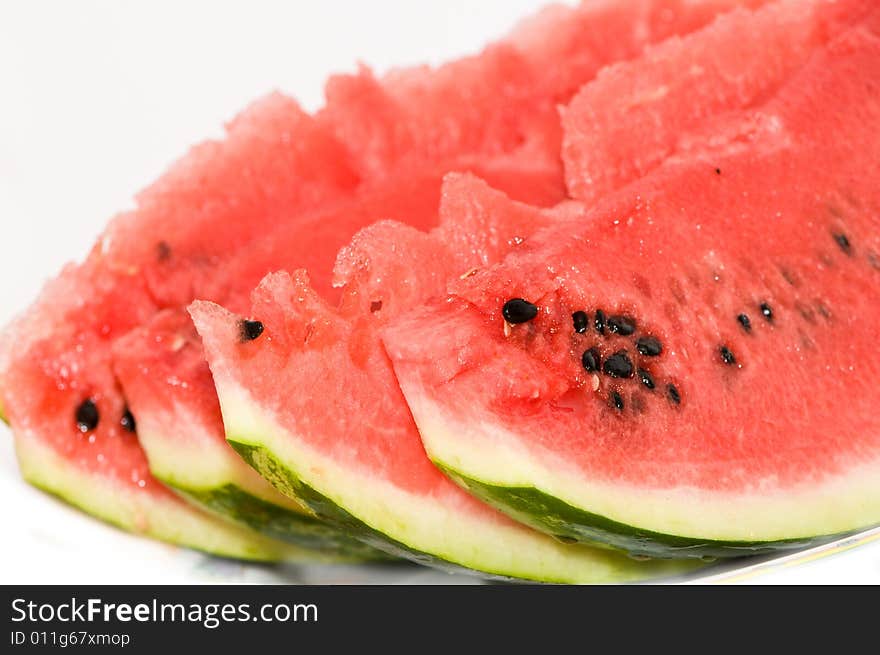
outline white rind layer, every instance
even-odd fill
[[[285,561],[319,561],[315,553],[264,537],[254,532],[191,507],[183,501],[172,496],[158,496],[127,489],[123,484],[116,484],[102,476],[75,469],[48,447],[31,438],[16,437],[15,444],[18,461],[23,477],[32,484],[101,519],[128,531],[213,554],[232,558],[266,562]]]
[[[146,453],[152,475],[171,487],[190,492],[208,492],[227,486],[233,486],[259,499],[287,510],[309,515],[313,514],[300,503],[280,493],[243,461],[225,441],[218,441],[212,434],[196,433],[200,421],[187,418],[188,413],[184,407],[179,406],[172,414],[173,420],[155,422],[162,425],[183,424],[189,432],[187,438],[171,440],[154,428],[153,421],[148,421],[148,413],[138,423],[138,438]]]
[[[411,549],[457,565],[495,575],[553,582],[586,583],[616,582],[672,575],[688,569],[690,565],[668,562],[636,562],[621,554],[602,549],[566,545],[491,512],[456,511],[455,498],[462,505],[470,505],[470,500],[456,492],[445,499],[428,498],[406,492],[386,481],[354,467],[346,467],[310,448],[303,439],[285,430],[255,402],[248,392],[229,379],[216,378],[228,438],[236,442],[264,448],[283,464],[289,473],[374,530]]]
[[[744,493],[723,492],[692,487],[648,488],[625,484],[615,484],[587,478],[569,462],[552,453],[536,456],[526,448],[524,439],[489,420],[460,421],[457,414],[433,399],[427,390],[401,368],[396,372],[430,458],[438,464],[479,482],[499,487],[532,488],[562,501],[577,509],[630,526],[659,533],[708,540],[758,542],[797,539],[846,532],[880,523],[880,460],[866,462],[850,469],[845,475],[829,477],[820,483],[785,489],[772,486]]]

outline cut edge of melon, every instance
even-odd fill
[[[210,554],[229,558],[269,563],[282,561],[319,562],[328,560],[323,555],[263,536],[243,527],[200,511],[173,497],[151,497],[112,483],[100,476],[75,470],[50,448],[33,439],[16,437],[14,441],[17,459],[23,478],[32,485],[91,515],[128,532],[151,537],[170,544],[184,546]]]
[[[583,541],[601,541],[637,554],[666,557],[730,556],[806,546],[876,525],[880,516],[880,497],[876,492],[876,480],[880,478],[880,460],[823,484],[786,493],[756,493],[746,496],[687,488],[640,489],[635,486],[586,480],[568,463],[560,459],[551,467],[532,456],[513,433],[488,421],[461,422],[430,397],[423,387],[399,372],[398,378],[431,460],[464,488],[516,519],[543,531]]]
[[[422,563],[457,570],[465,569],[499,577],[563,583],[609,583],[670,577],[693,569],[690,563],[664,561],[638,562],[612,550],[565,544],[508,520],[486,521],[484,516],[474,519],[413,496],[383,480],[377,480],[341,465],[309,448],[279,425],[252,400],[247,392],[233,383],[218,384],[228,441],[246,460],[283,493],[298,497],[315,509],[320,517],[335,521],[369,544]]]
[[[147,455],[151,473],[159,480],[192,504],[219,517],[245,526],[263,535],[322,553],[327,561],[346,562],[389,560],[387,553],[375,550],[315,517],[314,512],[299,500],[281,494],[252,468],[224,441],[218,443],[206,436],[197,443],[191,442],[170,447],[170,441],[139,427],[138,435]]]

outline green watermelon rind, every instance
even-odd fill
[[[846,533],[819,537],[787,539],[771,541],[728,541],[692,538],[640,529],[573,506],[563,500],[533,487],[519,487],[491,484],[466,475],[437,460],[432,460],[437,467],[468,492],[520,522],[564,541],[616,548],[632,555],[659,558],[727,558],[772,553],[815,546],[846,535]]]
[[[252,494],[233,482],[212,487],[196,489],[173,485],[168,485],[187,500],[215,514],[245,525],[261,534],[306,548],[323,552],[329,561],[351,563],[392,559],[387,554],[370,547],[321,520],[312,516],[287,509]]]
[[[312,459],[304,451],[296,454],[284,431],[260,411],[254,402],[245,399],[245,392],[225,393],[222,377],[217,383],[229,443],[246,461],[283,494],[301,501],[311,508],[319,519],[329,522],[369,545],[394,555],[452,572],[466,572],[500,580],[525,580],[554,583],[610,583],[667,579],[692,571],[697,564],[693,561],[637,561],[611,550],[564,544],[511,524],[496,528],[457,517],[455,531],[446,530],[434,520],[416,525],[426,508],[418,504],[418,499],[405,500],[381,497],[383,493],[400,494],[386,489],[387,483],[378,482],[375,489],[367,490],[371,483],[356,472],[336,465],[319,455]],[[302,472],[318,470],[317,484]],[[333,491],[318,489],[324,483],[333,485]],[[360,503],[360,509],[349,506],[349,501]],[[508,548],[499,550],[497,544],[507,543]],[[436,543],[440,532],[445,543]],[[539,550],[528,550],[539,542]]]
[[[130,533],[146,536],[174,545],[186,547],[223,558],[264,563],[289,562],[328,562],[324,555],[263,536],[243,527],[191,507],[173,498],[150,498],[136,490],[126,491],[124,486],[76,469],[48,447],[30,438],[15,438],[15,448],[21,474],[26,481],[35,487],[107,523]]]

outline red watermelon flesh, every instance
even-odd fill
[[[516,146],[556,162],[559,133],[555,102],[565,100],[603,64],[616,58],[636,55],[645,43],[699,27],[719,12],[739,3],[734,0],[707,0],[675,3],[642,0],[624,5],[603,3],[572,9],[554,6],[524,24],[507,40],[489,49],[485,55],[442,67],[427,86],[421,70],[392,72],[384,89],[367,72],[333,78],[328,85],[328,105],[315,119],[302,113],[292,100],[276,94],[257,104],[230,123],[226,140],[201,144],[137,198],[139,209],[116,217],[89,257],[90,264],[105,274],[119,276],[114,286],[143,282],[160,307],[178,306],[197,296],[212,297],[218,263],[275,224],[286,224],[282,217],[296,210],[325,206],[369,179],[377,159],[390,169],[389,149],[401,156],[397,164],[405,171],[413,151],[427,158],[471,152],[477,161],[482,146],[497,150],[486,135],[501,133],[511,119],[519,125],[532,119],[528,140],[519,127]],[[77,310],[77,300],[69,299],[53,312],[29,311],[26,331],[11,330],[5,344],[15,343],[17,353],[52,333],[60,315],[81,326],[89,323]],[[472,99],[490,87],[485,79],[494,70],[498,86],[486,96],[496,111],[488,112]],[[472,101],[447,107],[448,117],[425,112],[426,105],[442,107],[458,93]],[[415,135],[428,133],[427,125],[442,125],[447,138],[416,139]],[[9,367],[10,347],[0,352],[0,373]],[[164,236],[144,239],[146,233]],[[541,37],[553,32],[552,41]]]
[[[200,342],[187,313],[181,310],[168,308],[118,340],[113,346],[114,370],[131,411],[137,419],[139,441],[146,452],[152,474],[201,505],[227,516],[232,515],[256,528],[307,545],[318,545],[366,555],[363,548],[329,536],[310,523],[305,526],[285,512],[303,512],[251,470],[225,443],[221,413],[212,379]],[[406,178],[377,194],[316,216],[289,232],[280,243],[267,238],[261,260],[233,259],[223,273],[237,282],[266,274],[267,263],[290,257],[291,244],[328,243],[379,216],[399,217],[423,224],[436,219],[440,181],[439,172]],[[503,186],[546,203],[559,197],[557,167],[540,173],[523,167],[518,172],[508,172],[506,162],[500,171],[486,171]],[[326,297],[338,296],[331,283],[327,252],[315,247],[302,253],[299,261],[325,272],[314,285]],[[246,312],[243,299],[218,287],[217,297],[228,299],[230,305]],[[254,512],[254,496],[262,509]]]
[[[467,129],[425,113],[426,98],[440,107],[457,92],[469,98],[488,87],[481,74],[489,70],[504,71],[498,92],[489,94],[493,105],[505,105],[505,112],[492,114],[494,127],[481,134],[497,134],[512,117],[523,122],[522,101],[533,100],[532,114],[539,114],[546,123],[533,130],[534,141],[548,144],[543,154],[555,161],[559,134],[554,102],[566,99],[605,62],[638,53],[645,43],[696,28],[738,2],[725,0],[674,3],[642,0],[624,6],[611,2],[571,9],[556,6],[525,22],[508,40],[492,48],[482,68],[479,56],[439,70],[436,84],[426,86],[418,71],[389,74],[383,102],[380,86],[368,73],[333,78],[328,87],[329,104],[315,119],[303,113],[292,100],[276,94],[261,101],[230,123],[226,140],[201,144],[137,197],[138,209],[115,218],[88,258],[94,270],[117,277],[111,287],[144,284],[160,307],[181,306],[197,295],[209,298],[219,261],[268,230],[297,208],[307,211],[345,196],[365,180],[377,159],[388,165],[388,149],[404,154],[427,123],[446,126],[447,136],[436,156],[463,151],[485,145],[486,138],[448,138],[448,134],[474,135],[490,116],[474,103],[463,103],[472,109],[454,108],[469,122]],[[90,322],[76,309],[80,301],[69,297],[64,303],[56,299],[50,312],[38,301],[26,317],[27,330],[10,328],[0,351],[0,396],[13,349],[19,353],[52,333],[61,319],[83,326]],[[440,137],[418,141],[418,152],[430,157]],[[513,73],[524,71],[530,74],[525,88],[507,83]],[[378,107],[380,119],[368,123],[364,113]],[[471,75],[479,80],[470,86],[461,84]],[[506,105],[498,100],[513,89]],[[114,328],[125,331],[130,325],[124,321]],[[392,148],[385,139],[399,139]],[[398,78],[408,83],[392,85]],[[541,37],[552,32],[552,41]]]
[[[880,12],[875,10],[812,56],[807,66],[751,111],[719,121],[711,132],[720,138],[692,149],[689,158],[674,159],[603,201],[588,217],[589,230],[568,226],[544,231],[499,266],[453,284],[448,300],[408,318],[386,335],[385,343],[430,457],[475,494],[534,527],[580,541],[600,540],[638,553],[679,557],[736,554],[751,548],[771,548],[880,523],[880,423],[875,378],[880,372],[875,325],[880,316],[880,189],[868,171],[880,154]],[[503,333],[502,308],[515,296],[537,304],[537,316]],[[586,311],[591,320],[584,334],[574,331],[573,312]]]
[[[441,227],[432,239],[402,226],[381,224],[362,232],[337,262],[337,283],[345,285],[341,314],[349,320],[340,321],[298,275],[293,282],[281,275],[265,280],[248,315],[258,316],[265,326],[274,355],[251,356],[228,338],[238,320],[210,306],[201,305],[195,310],[214,370],[231,440],[250,457],[264,475],[289,492],[310,498],[302,485],[314,485],[348,513],[351,509],[333,495],[344,494],[350,468],[362,464],[379,479],[421,497],[444,497],[431,484],[449,485],[440,475],[432,475],[420,447],[402,448],[412,427],[395,407],[387,376],[383,377],[373,323],[383,324],[401,311],[443,290],[447,275],[471,265],[486,265],[537,227],[526,220],[514,227],[509,224],[511,208],[471,189],[444,194],[446,213],[469,215],[468,204],[485,209],[483,225],[469,225],[460,218],[454,230]],[[331,403],[332,416],[315,401],[316,394],[326,401],[328,388],[313,389],[314,374],[321,369],[324,377],[332,381],[338,369],[353,377],[347,384],[330,382],[327,386],[341,390]],[[344,467],[338,481],[307,471],[312,459],[324,456]],[[348,339],[347,353],[334,352],[311,324],[333,326],[325,340]],[[774,26],[775,13],[760,23],[766,38],[787,39],[787,28]],[[788,76],[795,63],[771,69],[763,83],[770,87],[773,75]],[[400,543],[393,529],[386,527],[377,544]],[[507,216],[495,225],[486,218],[498,204],[506,207],[494,215]],[[326,497],[310,497],[314,507],[328,514]],[[727,26],[715,29],[720,41],[735,38]],[[371,384],[352,369],[368,367],[375,379]],[[305,448],[305,453],[284,453],[288,440]],[[251,404],[272,416],[267,423],[251,413]],[[381,489],[371,501],[394,507]],[[802,63],[809,53],[792,49],[790,57]],[[462,235],[475,237],[476,243],[455,244]],[[479,239],[494,240],[495,248],[480,248]],[[256,442],[271,455],[253,455]],[[292,472],[288,478],[278,477],[278,466]],[[282,445],[264,443],[280,433]],[[359,518],[372,513],[361,501]],[[446,554],[446,559],[462,562],[461,554]],[[407,545],[424,555],[426,545]],[[294,333],[289,341],[279,332],[285,329]],[[442,243],[461,254],[452,257]],[[309,342],[300,354],[299,338]],[[253,433],[266,426],[270,434]],[[727,104],[731,108],[739,106],[734,98]],[[454,506],[455,495],[444,499]],[[370,460],[378,454],[383,464]],[[370,495],[360,488],[359,498]],[[713,81],[720,88],[727,81]],[[371,518],[381,525],[382,516]]]
[[[111,367],[111,346],[119,337],[148,320],[167,302],[186,300],[218,264],[207,249],[226,225],[232,225],[226,237],[233,240],[243,211],[250,219],[274,222],[296,208],[304,209],[350,191],[357,180],[340,154],[344,151],[328,130],[281,96],[272,96],[256,104],[230,125],[226,141],[201,145],[138,198],[138,210],[115,219],[82,266],[68,266],[59,278],[49,283],[35,304],[5,330],[0,355],[2,405],[16,435],[16,449],[26,479],[109,521],[138,532],[227,555],[275,559],[292,550],[192,509],[158,485],[149,473],[146,460],[131,429],[135,427]],[[201,225],[205,247],[194,245],[193,225]],[[182,273],[184,257],[191,260],[189,275]],[[214,231],[203,229],[212,219],[217,221]],[[269,175],[272,162],[279,166],[277,175]],[[152,216],[157,231],[145,230]],[[233,187],[240,191],[231,199]]]
[[[639,56],[647,44],[659,42],[672,35],[690,32],[711,22],[714,17],[736,6],[760,6],[768,0],[601,0],[584,2],[575,8],[553,5],[521,23],[509,37],[478,55],[430,71],[426,66],[390,72],[381,86],[368,77],[329,81],[327,117],[339,111],[344,115],[337,120],[339,138],[357,153],[356,159],[368,170],[381,173],[395,166],[469,152],[493,156],[512,151],[531,153],[533,158],[558,161],[561,138],[557,106],[565,103],[606,64]]]
[[[490,48],[479,57],[459,61],[429,74],[425,69],[393,72],[381,84],[367,73],[333,79],[328,86],[328,104],[318,117],[332,128],[352,154],[350,158],[362,181],[354,199],[297,219],[254,242],[203,281],[195,295],[220,301],[235,311],[246,312],[249,291],[268,270],[293,263],[313,271],[312,286],[327,300],[336,301],[329,277],[333,254],[359,227],[379,218],[395,218],[424,229],[435,223],[440,176],[449,169],[470,169],[519,200],[548,205],[562,198],[562,176],[558,156],[560,141],[556,103],[566,99],[610,57],[634,56],[645,42],[704,24],[716,12],[734,3],[713,1],[680,5],[652,2],[550,9],[536,20],[536,27],[519,29],[515,39]],[[116,344],[115,369],[134,414],[154,473],[182,488],[205,484],[203,471],[180,453],[223,444],[223,432],[210,373],[202,361],[201,348],[186,321],[163,314]],[[261,481],[229,459],[225,451],[212,450],[228,476],[243,476],[254,489]],[[532,28],[557,33],[552,43],[534,37]],[[614,47],[607,47],[610,32],[616,34]],[[263,499],[273,498],[263,488]]]
[[[635,63],[624,62],[603,70],[594,84],[587,85],[572,101],[563,116],[565,136],[563,152],[570,195],[590,203],[644,175],[671,155],[685,155],[692,142],[687,137],[696,123],[725,109],[760,105],[820,46],[871,6],[862,0],[789,0],[773,4],[760,14],[760,21],[786,36],[768,40],[765,29],[756,29],[753,13],[742,9],[721,16],[712,28],[688,38],[675,37],[653,47]],[[693,141],[699,148],[703,139]]]
[[[478,235],[517,234],[535,225],[576,218],[568,205],[545,211],[516,204],[471,176],[451,176],[444,186],[443,215],[453,210],[457,226],[442,225],[430,234],[387,220],[364,229],[340,255],[336,267],[337,281],[346,285],[340,310],[333,309],[311,288],[306,271],[270,274],[255,291],[249,315],[259,317],[264,332],[253,342],[241,342],[241,317],[213,303],[197,300],[190,309],[204,344],[213,373],[230,443],[263,475],[284,492],[302,499],[322,516],[375,546],[428,563],[462,566],[501,576],[564,582],[606,581],[657,576],[681,570],[664,563],[639,563],[608,550],[568,546],[519,525],[460,490],[428,461],[387,359],[378,340],[378,329],[427,294],[442,291],[449,272],[464,270],[482,257],[495,259],[519,240]],[[471,243],[461,238],[467,234],[479,236]]]
[[[31,366],[17,368],[15,391],[30,390],[29,412],[22,412],[14,402],[6,408],[15,431],[16,450],[22,473],[30,482],[122,528],[230,557],[265,561],[318,559],[318,554],[281,543],[193,509],[153,479],[126,414],[126,407],[110,369],[109,352],[102,340],[113,336],[112,327],[124,321],[148,318],[149,301],[145,289],[112,287],[112,278],[95,274],[88,265],[68,268],[63,276],[46,286],[40,301],[51,308],[53,301],[65,302],[84,288],[96,289],[107,302],[97,303],[83,298],[83,311],[90,311],[99,325],[108,326],[107,336],[78,332],[75,325],[67,325],[62,336],[75,342],[76,348],[64,349],[65,340],[39,340],[28,352]],[[100,411],[116,419],[87,434],[76,429],[76,418],[70,415],[70,407],[80,406],[83,397],[93,397]],[[80,384],[79,371],[86,365],[94,371],[86,387]],[[56,381],[53,387],[44,384],[46,376]],[[46,439],[58,435],[67,435],[67,439]]]
[[[252,280],[243,275],[233,282],[217,275],[222,263],[272,226],[291,224],[291,220],[318,207],[339,206],[355,193],[370,193],[369,148],[382,148],[380,143],[350,149],[335,136],[344,132],[338,120],[358,121],[357,114],[334,109],[332,103],[316,118],[302,113],[291,100],[273,94],[230,123],[225,141],[202,144],[137,198],[138,208],[115,219],[83,265],[66,269],[62,277],[50,284],[32,308],[6,329],[0,354],[0,404],[16,432],[32,446],[39,442],[69,459],[71,448],[85,448],[84,455],[73,460],[87,475],[129,481],[128,493],[147,494],[157,486],[147,472],[147,463],[134,438],[118,444],[115,439],[128,407],[110,368],[110,349],[115,340],[162,309],[178,307],[196,297],[232,298],[236,287],[250,289],[271,266],[263,261]],[[88,397],[96,404],[101,422],[85,436],[79,431],[74,413]],[[561,176],[555,177],[552,190],[543,182],[529,187],[532,201],[561,195]],[[355,78],[336,78],[333,88],[358,87],[370,76],[363,72]],[[330,258],[347,236],[342,228],[325,250]],[[302,248],[301,237],[290,245],[272,245],[274,255]],[[412,197],[424,210],[435,201],[417,191]],[[513,47],[501,48],[498,57],[514,57]],[[463,73],[479,74],[478,58]],[[249,267],[250,253],[236,266],[240,271]],[[414,215],[435,221],[435,210]],[[40,475],[40,485],[52,489],[52,481]],[[439,176],[432,186],[423,181],[435,198]],[[104,448],[113,448],[114,458],[108,457]],[[75,360],[76,366],[64,366],[66,360]],[[73,501],[88,506],[89,498]],[[32,468],[26,475],[39,477]]]
[[[565,97],[578,86],[578,70],[593,71],[608,58],[593,46],[595,38],[580,38],[583,25],[593,37],[609,35],[594,26],[604,22],[624,29],[612,42],[632,56],[646,41],[701,24],[730,3],[710,0],[702,4],[647,2],[551,10],[538,21],[544,31],[557,20],[553,43],[543,41],[526,27],[504,46],[492,48],[485,70],[513,71],[519,42],[521,70],[532,72],[525,89],[505,79],[498,88],[501,96],[478,94],[488,87],[479,58],[442,68],[435,85],[427,84],[415,73],[390,75],[385,88],[397,112],[367,124],[351,100],[360,99],[360,85],[372,86],[367,75],[334,81],[327,109],[313,119],[303,114],[290,101],[275,95],[232,123],[227,140],[200,146],[138,198],[138,209],[116,219],[80,270],[72,269],[50,286],[67,290],[61,295],[49,291],[5,333],[0,360],[0,397],[19,439],[18,447],[44,445],[56,453],[65,453],[69,442],[83,445],[89,454],[79,462],[89,477],[133,479],[125,494],[142,494],[149,478],[125,473],[145,468],[143,453],[131,439],[125,447],[114,442],[121,424],[132,426],[109,365],[109,350],[117,338],[165,307],[172,309],[195,296],[234,298],[233,282],[218,283],[217,271],[272,226],[344,198],[371,184],[372,173],[395,175],[391,162],[399,155],[399,171],[406,171],[417,157],[411,151],[438,157],[469,152],[480,161],[480,147],[507,148],[508,142],[492,145],[482,134],[494,134],[512,119],[522,125],[529,115],[544,122],[532,138],[514,142],[537,161],[537,152],[556,153],[559,131],[548,96]],[[452,119],[431,115],[430,125],[443,124],[446,136],[412,140],[423,131],[427,103],[456,97],[487,98],[503,112],[492,114],[476,104],[448,108]],[[101,418],[97,428],[80,433],[74,415],[90,397]],[[94,319],[117,296],[144,301],[108,321]],[[38,463],[25,474],[52,490],[52,477],[40,473]],[[563,66],[546,66],[562,54],[578,65],[570,75]],[[369,127],[360,142],[346,137],[364,125]],[[111,461],[102,453],[111,441],[119,451]],[[363,97],[366,108],[376,99],[375,88]],[[86,508],[94,501],[90,496],[73,500]],[[76,368],[57,365],[65,359],[76,359]],[[529,100],[536,100],[532,111],[524,111]],[[331,100],[339,92],[345,103]],[[529,56],[541,64],[528,66]],[[389,135],[403,141],[382,141]],[[113,520],[132,523],[118,515]],[[463,97],[454,94],[472,88]]]
[[[363,231],[337,260],[336,283],[344,288],[340,322],[301,276],[292,281],[273,276],[262,285],[264,300],[257,306],[235,310],[239,314],[257,317],[267,326],[273,300],[283,305],[274,322],[276,330],[285,325],[296,332],[298,323],[337,324],[334,333],[350,334],[347,356],[329,352],[321,340],[304,354],[291,357],[289,366],[281,364],[286,356],[242,362],[234,344],[224,343],[221,355],[210,353],[209,358],[219,360],[224,375],[235,379],[216,382],[234,397],[244,385],[250,401],[264,411],[267,406],[281,425],[272,427],[295,443],[306,444],[342,467],[355,467],[360,460],[381,479],[418,495],[436,495],[430,484],[449,485],[440,475],[431,474],[420,447],[417,443],[411,451],[402,448],[413,428],[399,411],[394,411],[394,394],[380,388],[387,387],[390,379],[379,371],[374,382],[356,377],[348,384],[330,382],[327,386],[340,389],[330,403],[332,416],[317,401],[331,398],[325,386],[313,389],[316,372],[333,381],[337,369],[352,371],[352,364],[363,366],[382,360],[372,324],[383,324],[401,311],[444,291],[447,275],[489,263],[538,227],[533,211],[523,210],[525,219],[513,226],[511,205],[467,186],[452,184],[444,195],[444,210],[454,227],[443,226],[432,238],[400,225],[383,223]],[[792,60],[769,70],[761,84],[770,88],[779,83],[773,76],[787,77],[810,56],[808,52],[779,45],[790,38],[787,25],[777,25],[778,9],[746,25],[752,30],[756,21],[764,40],[772,45],[769,58],[779,60],[781,51]],[[232,399],[233,410],[226,409],[227,432],[234,421],[232,440],[252,440],[254,427],[236,415],[241,403]],[[231,333],[233,318],[223,314],[202,319],[219,334],[212,341],[219,342]],[[726,23],[710,29],[721,44],[737,37]],[[329,495],[338,483],[345,487],[350,476],[344,468],[339,481],[322,479],[320,490]],[[394,453],[394,458],[380,468],[369,460],[371,453]],[[292,345],[274,333],[267,338],[283,352]],[[281,464],[291,470],[313,455],[309,453]],[[257,466],[268,478],[277,465],[257,460]],[[700,81],[724,91],[727,79]],[[276,476],[273,481],[292,493],[303,493]],[[283,299],[290,295],[301,295],[306,309]],[[718,113],[741,107],[734,97]],[[387,424],[379,427],[371,412],[381,412]],[[695,36],[703,48],[711,47],[704,35]],[[466,216],[482,216],[483,223],[468,223]],[[391,503],[379,492],[373,503]],[[491,207],[496,209],[498,224],[493,224]],[[305,332],[311,345],[317,333]],[[387,533],[378,540],[397,541]],[[311,499],[318,510],[325,501]],[[423,553],[427,546],[408,546]],[[461,553],[446,556],[460,562]],[[360,429],[348,422],[360,421]],[[320,364],[325,355],[329,363]]]

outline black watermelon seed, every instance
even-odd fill
[[[577,333],[585,333],[588,327],[589,318],[586,312],[582,311],[575,311],[572,315],[574,330]]]
[[[605,333],[606,318],[604,312],[601,310],[596,310],[594,323],[596,331],[601,334]]]
[[[637,372],[643,386],[649,389],[655,389],[655,384],[653,378],[648,371],[642,368],[638,368]]]
[[[371,313],[375,313],[381,310],[383,305],[381,300],[379,301],[372,301],[370,305],[370,309]]]
[[[796,301],[795,306],[798,312],[804,320],[811,324],[815,324],[815,317],[814,310],[808,305]]]
[[[98,426],[100,418],[98,408],[92,399],[86,399],[77,408],[75,414],[75,418],[78,430],[83,433],[93,430]]]
[[[585,370],[589,372],[593,372],[599,369],[600,361],[600,356],[596,348],[590,348],[583,353],[582,358],[582,364]]]
[[[838,245],[845,254],[850,255],[851,253],[851,244],[848,238],[845,234],[841,233],[834,233],[832,236]]]
[[[634,368],[631,360],[625,351],[621,350],[608,357],[603,366],[604,373],[616,378],[628,378],[632,377]]]
[[[610,316],[607,320],[608,327],[611,332],[619,334],[623,336],[628,336],[634,333],[636,328],[636,323],[631,317],[615,315],[616,316]]]
[[[242,320],[240,328],[241,340],[244,341],[252,341],[258,338],[264,332],[264,326],[260,321],[248,320]]]
[[[612,391],[610,395],[610,400],[612,404],[617,410],[622,411],[624,408],[624,402],[622,397],[620,393],[616,391]]]
[[[719,350],[721,357],[723,362],[728,365],[732,365],[736,364],[736,360],[734,355],[730,349],[726,346],[721,346]]]
[[[735,318],[746,332],[751,332],[751,323],[749,318],[746,314],[742,313]]]
[[[538,312],[538,307],[534,304],[521,298],[514,298],[507,301],[502,308],[502,313],[505,320],[511,324],[520,324],[534,319]]]
[[[721,169],[719,168],[715,168],[715,172],[717,175],[721,175]]]
[[[794,274],[790,271],[786,269],[781,269],[780,273],[787,283],[794,287],[798,287],[798,281]]]
[[[136,433],[136,424],[135,419],[133,415],[130,410],[126,407],[120,422],[123,429],[131,433]]]
[[[650,336],[645,336],[639,338],[636,342],[636,347],[639,353],[645,356],[651,356],[649,357],[659,356],[662,352],[662,344],[656,337]]]
[[[762,314],[764,318],[768,321],[773,321],[773,314],[772,309],[767,302],[762,302],[759,307]]]
[[[171,256],[171,248],[169,244],[165,241],[159,241],[156,246],[156,253],[158,261],[164,261],[168,260]]]
[[[676,405],[679,405],[681,401],[681,397],[678,388],[673,384],[667,384],[667,393],[670,401]]]

